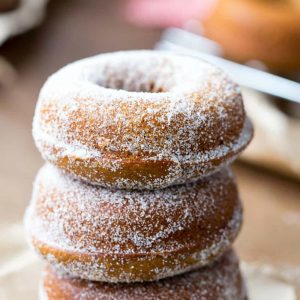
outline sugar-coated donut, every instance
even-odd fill
[[[225,55],[230,58],[238,61],[245,62],[252,60],[258,60],[264,62],[270,70],[280,73],[299,72],[300,68],[300,1],[296,0],[225,0],[219,0],[211,15],[204,22],[205,35],[216,41],[223,47]]]
[[[208,63],[188,57],[157,51],[144,50],[104,54],[82,60],[64,67],[48,79],[41,91],[35,114],[33,126],[33,135],[37,146],[44,158],[59,167],[87,181],[107,187],[126,189],[146,189],[161,188],[193,180],[213,172],[232,161],[248,144],[252,135],[252,128],[245,116],[242,99],[239,88],[221,71]]]
[[[35,182],[32,200],[26,214],[25,222],[31,242],[39,254],[59,269],[79,277],[91,280],[117,282],[149,281],[171,276],[188,271],[207,264],[220,255],[229,247],[239,232],[242,220],[242,211],[235,182],[230,170],[226,169],[193,183],[154,191],[144,190],[129,191],[125,190],[111,190],[76,180],[50,164],[44,166],[40,171]]]
[[[69,277],[68,275],[57,273],[54,269],[49,266],[44,270],[40,290],[40,300],[106,300],[110,299],[117,300],[213,300],[247,300],[245,285],[239,270],[238,260],[232,251],[228,251],[218,260],[212,264],[196,271],[151,283],[121,283],[117,284],[98,282],[92,282]]]

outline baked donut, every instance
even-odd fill
[[[298,0],[237,0],[219,0],[215,8],[203,23],[206,36],[216,41],[223,47],[224,53],[228,58],[242,62],[253,60],[263,61],[270,70],[279,73],[287,73],[300,71],[300,4]]]
[[[64,67],[48,79],[41,91],[36,109],[33,125],[33,134],[36,144],[44,159],[88,182],[99,184],[105,187],[127,189],[154,189],[195,180],[202,176],[216,171],[236,158],[249,142],[252,136],[252,127],[246,119],[240,90],[223,72],[206,62],[165,52],[145,50],[104,54],[82,60]]]
[[[6,12],[16,9],[20,4],[21,0],[0,0],[0,13],[5,12]]]
[[[92,282],[70,277],[66,275],[58,273],[49,266],[44,270],[40,290],[40,300],[105,300],[109,299],[120,300],[181,300],[185,299],[210,300],[247,300],[246,291],[242,277],[239,270],[238,260],[232,251],[228,251],[218,260],[212,264],[206,267],[193,272],[155,282],[147,283],[123,283],[116,284],[100,282]]]
[[[239,232],[242,220],[242,210],[232,172],[226,168],[221,171],[194,183],[154,191],[144,190],[129,191],[125,190],[111,190],[76,180],[50,164],[44,166],[38,174],[34,185],[32,201],[26,213],[25,223],[32,244],[38,253],[58,269],[84,279],[100,281],[118,282],[151,281],[185,272],[207,264],[220,255],[229,247]]]

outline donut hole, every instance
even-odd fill
[[[163,93],[170,92],[171,88],[178,85],[176,78],[175,80],[178,68],[173,60],[164,58],[155,54],[149,55],[149,52],[139,52],[134,55],[129,53],[127,54],[117,54],[113,56],[109,55],[105,56],[103,60],[93,70],[90,74],[91,81],[96,84],[108,89],[119,90],[123,90],[129,92],[154,93]]]
[[[163,87],[160,87],[156,86],[154,82],[152,80],[150,83],[149,90],[146,92],[157,93],[166,92]]]
[[[124,90],[130,92],[137,92],[158,93],[163,93],[168,91],[163,87],[157,84],[152,80],[148,81],[149,82],[141,80],[143,79],[137,80],[130,80],[118,78],[109,78],[103,82],[99,83],[98,84],[106,88],[118,90]]]

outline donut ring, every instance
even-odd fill
[[[207,264],[220,255],[229,247],[239,232],[242,220],[242,211],[235,182],[232,173],[227,169],[190,184],[152,191],[145,190],[141,191],[110,190],[75,180],[52,165],[45,165],[40,171],[35,182],[32,201],[26,213],[25,223],[32,244],[38,253],[57,268],[80,278],[99,281],[119,282],[150,281],[175,275]]]
[[[289,0],[266,1],[256,0],[220,0],[211,14],[203,23],[206,35],[220,44],[223,48],[225,56],[231,59],[242,62],[246,62],[252,60],[258,60],[264,62],[269,69],[278,73],[300,72],[300,6],[299,1]]]
[[[143,299],[152,300],[171,300],[194,299],[217,300],[231,299],[238,300],[247,300],[245,285],[239,270],[238,260],[232,251],[228,251],[217,261],[205,268],[178,276],[155,282],[148,283],[122,284],[115,284],[99,282],[91,282],[74,278],[58,273],[52,268],[48,266],[44,271],[40,291],[40,300],[72,300],[79,299],[78,294],[81,300],[102,300],[106,299],[123,300],[139,300]]]
[[[36,144],[44,159],[82,179],[105,187],[127,189],[150,189],[161,188],[193,180],[216,171],[233,160],[246,147],[252,136],[252,126],[246,121],[240,90],[225,74],[215,67],[205,62],[187,57],[156,51],[129,51],[100,55],[73,63],[63,68],[48,79],[41,91],[35,114],[33,125],[33,134]]]

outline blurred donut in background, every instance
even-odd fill
[[[300,71],[300,1],[296,0],[246,0],[242,1],[238,0],[219,0],[212,13],[203,20],[204,32],[206,36],[220,44],[223,48],[225,56],[230,59],[244,63],[253,60],[257,60],[263,62],[270,71],[281,74],[290,74]]]
[[[21,1],[19,0],[1,0],[0,3],[0,13],[3,12],[5,12],[10,11],[15,9],[19,6]]]

